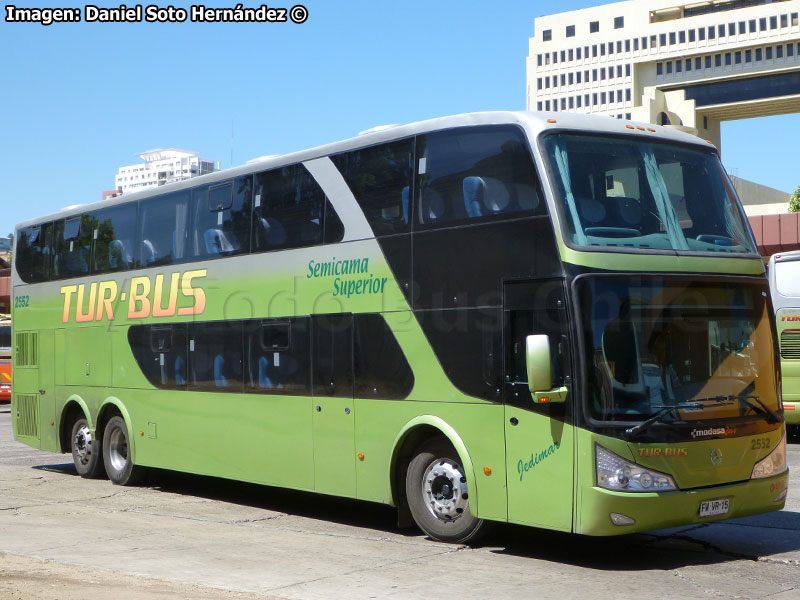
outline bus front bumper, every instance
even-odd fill
[[[576,529],[577,533],[599,536],[616,535],[703,523],[714,522],[753,515],[782,509],[785,504],[789,471],[777,476],[693,490],[656,493],[629,493],[612,491],[596,487],[583,487],[581,491],[581,501]],[[715,500],[729,500],[727,513],[700,517],[701,503]]]

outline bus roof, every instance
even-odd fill
[[[651,139],[655,138],[700,146],[707,149],[714,148],[711,144],[693,135],[667,127],[601,116],[570,113],[519,111],[496,111],[469,113],[432,119],[403,125],[381,126],[373,128],[355,137],[313,148],[286,154],[272,155],[250,161],[243,165],[179,182],[121,195],[114,198],[93,203],[69,206],[58,212],[17,223],[17,228],[33,225],[131,202],[208,183],[227,180],[236,177],[339,153],[424,133],[451,128],[484,125],[513,124],[524,127],[534,137],[546,130],[568,130],[640,137]]]

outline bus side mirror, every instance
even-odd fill
[[[550,341],[547,335],[540,334],[526,336],[526,365],[529,388],[534,401],[538,403],[556,403],[566,401],[567,387],[552,389]]]

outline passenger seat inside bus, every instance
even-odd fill
[[[221,229],[207,229],[204,234],[204,242],[206,253],[211,257],[230,254],[238,248],[232,243]]]

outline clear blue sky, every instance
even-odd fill
[[[563,0],[556,5],[535,0],[497,2],[456,1],[304,0],[311,16],[305,24],[119,24],[93,23],[41,25],[0,23],[0,235],[12,231],[15,223],[74,204],[100,200],[102,190],[114,189],[114,176],[120,166],[139,162],[136,154],[149,149],[175,147],[193,150],[228,167],[265,154],[284,153],[350,137],[374,125],[408,122],[472,110],[525,109],[525,62],[536,16],[598,4],[587,0]],[[730,172],[790,192],[800,183],[796,145],[800,128],[800,114],[723,124],[723,160]],[[234,7],[236,2],[207,2],[207,7]],[[83,8],[84,2],[59,5]]]

